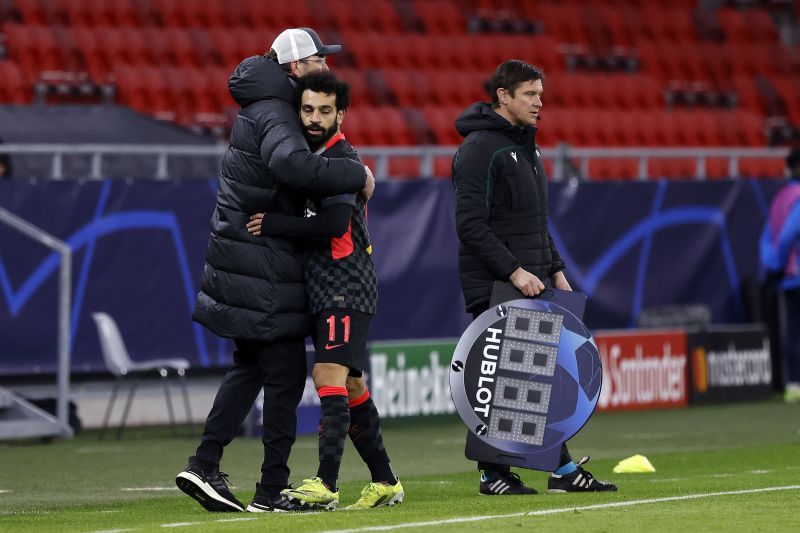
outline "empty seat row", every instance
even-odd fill
[[[60,26],[49,28],[44,26],[7,24],[5,28],[9,58],[18,62],[29,75],[48,70],[86,70],[95,81],[102,82],[116,64],[132,64],[160,66],[165,65],[202,67],[223,65],[230,69],[247,56],[266,52],[272,39],[279,33],[278,29],[262,32],[243,28],[234,32],[219,29],[203,30],[166,29],[155,27],[110,27]]]
[[[227,80],[230,73],[220,67],[203,69],[166,67],[162,68],[147,66],[134,67],[125,65],[117,65],[114,70],[119,102],[141,112],[185,124],[192,124],[197,114],[222,114],[229,108],[235,105],[227,90]]]
[[[551,105],[558,107],[595,107],[613,109],[661,109],[664,105],[661,85],[650,76],[634,74],[564,74],[556,73],[545,77],[543,99],[545,109]],[[392,92],[398,105],[413,107],[432,105],[466,105],[472,102],[489,99],[488,84],[492,72],[451,70],[428,71],[410,70],[383,70],[382,75]]]
[[[547,71],[564,70],[565,65],[556,43],[543,36],[484,35],[478,36],[429,36],[418,34],[395,35],[390,38],[380,33],[342,33],[342,39],[346,52],[353,57],[356,66],[363,68],[394,69],[450,70],[457,69],[491,72],[497,65],[511,58],[517,58],[537,64]]]
[[[728,43],[723,44],[706,42],[697,44],[687,43],[671,44],[640,41],[636,48],[638,52],[642,70],[662,80],[713,80],[719,82],[736,76],[777,75],[800,74],[800,57],[797,52],[783,45]]]
[[[26,79],[22,71],[14,62],[6,61],[0,61],[0,80],[3,80],[0,84],[0,103],[5,104],[27,104],[31,102],[33,95],[30,82]]]
[[[41,25],[134,26],[216,27],[230,27],[246,26],[259,27],[264,25],[286,27],[315,26],[319,23],[307,0],[297,0],[290,2],[267,2],[263,0],[239,0],[232,2],[223,0],[14,0],[13,5],[24,23]]]
[[[598,110],[549,109],[542,112],[543,119],[536,139],[543,145],[553,145],[559,142],[567,142],[576,146],[655,146],[748,146],[755,147],[767,145],[763,121],[758,114],[745,111],[708,111],[700,110],[678,111],[637,111],[621,112]]]

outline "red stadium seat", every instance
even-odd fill
[[[594,6],[599,20],[603,22],[601,25],[607,28],[614,44],[629,47],[633,45],[635,41],[634,32],[635,25],[629,23],[627,13],[634,10],[622,6],[610,5]]]
[[[325,6],[329,19],[338,30],[343,31],[378,32],[384,34],[393,34],[401,32],[403,27],[393,2],[386,0],[326,0]]]
[[[103,52],[93,29],[86,27],[70,27],[71,38],[77,52],[80,56],[83,68],[93,80],[100,80],[105,78],[109,71],[105,56]]]
[[[696,178],[696,160],[691,158],[651,158],[649,162],[649,175],[654,178],[675,179],[691,179]]]
[[[426,118],[436,140],[437,144],[446,145],[458,145],[463,139],[455,129],[455,120],[463,110],[461,107],[437,107],[427,106],[423,108],[423,113]]]
[[[732,78],[732,86],[736,93],[739,100],[739,107],[748,110],[759,113],[763,112],[763,102],[756,88],[754,79],[750,77],[737,75]]]
[[[747,20],[747,24],[748,32],[751,42],[758,43],[778,43],[778,34],[776,24],[767,10],[759,7],[754,7],[747,10],[745,16]]]
[[[211,67],[204,70],[208,70],[209,80],[208,90],[210,95],[214,102],[214,108],[221,112],[236,105],[228,89],[228,81],[232,73],[226,67]]]
[[[414,144],[414,137],[401,112],[394,107],[382,106],[375,107],[359,106],[349,109],[342,129],[354,145],[359,146],[373,145],[380,146],[400,146]]]
[[[151,0],[155,12],[159,18],[163,27],[178,27],[183,25],[183,16],[184,12],[179,2],[175,0]]]
[[[389,158],[389,175],[398,179],[422,177],[420,171],[420,159],[417,157],[400,157],[398,156]]]
[[[17,0],[13,3],[21,15],[23,24],[30,24],[43,25],[48,23],[49,21],[46,16],[45,10],[39,0]]]
[[[705,163],[706,179],[712,180],[721,179],[725,179],[729,177],[728,164],[727,158],[706,158]]]
[[[540,5],[537,11],[539,20],[543,23],[546,34],[555,41],[562,44],[579,44],[588,45],[587,31],[584,24],[581,6],[574,4],[552,4],[549,3]]]
[[[126,105],[140,112],[145,113],[149,111],[144,79],[140,76],[136,67],[124,65],[116,65],[114,74],[116,78],[117,92],[117,99],[119,103]]]
[[[189,33],[182,28],[173,28],[165,30],[165,37],[173,59],[173,64],[183,66],[194,66],[199,67],[203,65],[203,61],[197,56],[197,50],[192,41]]]
[[[48,27],[42,26],[27,26],[15,24],[6,24],[5,28],[9,58],[16,61],[29,77],[38,79],[38,72],[52,70],[59,70],[62,65],[61,55],[54,38]]]
[[[433,95],[428,86],[430,78],[424,73],[414,70],[387,70],[382,73],[398,105],[402,107],[418,107],[430,102]],[[335,71],[339,74],[342,70]]]
[[[427,34],[442,34],[447,35],[464,34],[466,30],[466,24],[464,18],[464,14],[455,3],[445,0],[416,0],[413,4],[413,8],[416,15],[421,22]]]
[[[773,77],[770,81],[778,92],[784,104],[788,117],[793,124],[800,124],[800,101],[797,100],[799,95],[797,82],[794,78],[786,77]]]
[[[351,106],[368,106],[374,103],[372,96],[374,92],[369,88],[364,71],[357,69],[348,69],[342,68],[335,71],[337,76],[351,86],[350,98],[351,102]]]
[[[452,156],[439,156],[434,158],[434,168],[433,173],[435,178],[444,179],[452,179]]]
[[[3,82],[0,86],[0,102],[14,104],[27,104],[31,102],[33,94],[31,86],[20,69],[15,63],[7,61],[0,61],[0,78]]]
[[[724,7],[716,10],[716,16],[727,40],[734,42],[744,42],[750,40],[751,35],[747,28],[748,25],[739,10],[731,7]]]
[[[275,28],[310,27],[319,29],[320,25],[316,14],[318,9],[310,10],[306,0],[296,0],[292,2],[255,0],[242,0],[238,2],[245,16],[244,21],[256,29]],[[265,41],[264,46],[268,46],[273,40]],[[326,37],[323,32],[320,37],[325,41]],[[234,3],[227,1],[226,6]],[[327,8],[329,2],[325,2]]]
[[[589,177],[593,180],[610,180],[615,181],[632,180],[638,178],[638,161],[635,159],[606,159],[598,158],[590,160],[589,165]]]
[[[767,178],[775,179],[785,177],[785,162],[783,158],[743,158],[739,160],[739,175],[742,177]]]
[[[167,30],[155,27],[145,27],[140,30],[143,38],[148,45],[146,51],[148,64],[159,66],[175,64],[174,60],[173,51],[167,41]]]
[[[220,28],[215,28],[208,31],[213,46],[220,58],[222,64],[231,68],[240,62],[242,58],[239,51],[236,36],[243,28],[224,29]]]
[[[746,111],[736,111],[731,114],[726,114],[727,122],[729,127],[738,133],[738,140],[737,144],[741,146],[750,146],[755,147],[762,146],[766,146],[766,135],[762,118],[754,113]]]

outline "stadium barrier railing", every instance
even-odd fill
[[[783,160],[788,153],[788,148],[710,147],[689,147],[655,148],[649,147],[577,148],[562,144],[556,147],[541,149],[543,156],[553,162],[552,180],[560,181],[573,177],[591,180],[590,163],[594,160],[625,159],[637,159],[637,179],[644,180],[652,178],[649,174],[649,162],[654,159],[695,159],[695,178],[706,179],[707,160],[711,158],[727,160],[727,175],[732,178],[742,177],[739,171],[739,160],[746,158],[757,158]],[[152,156],[156,162],[154,175],[148,177],[159,179],[169,179],[168,163],[169,157],[180,157],[219,158],[228,148],[226,144],[208,145],[53,144],[0,144],[0,154],[21,155],[42,155],[51,157],[49,179],[81,178],[100,179],[104,177],[103,168],[103,157],[111,155]],[[406,147],[370,146],[358,148],[362,158],[374,160],[374,172],[377,179],[384,180],[397,177],[391,174],[390,160],[402,158],[416,158],[419,162],[417,177],[426,178],[435,177],[435,158],[452,157],[458,147],[452,146],[420,146]],[[63,160],[65,155],[85,155],[91,158],[89,175],[71,176],[65,174]]]

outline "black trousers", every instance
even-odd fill
[[[479,461],[477,466],[479,470],[493,470],[502,472],[509,471],[510,466],[492,463],[487,463]],[[573,460],[567,448],[566,443],[562,443],[560,451],[559,467],[571,462]],[[476,319],[481,314],[488,309],[488,302],[485,306],[473,311],[473,319]]]
[[[800,288],[782,291],[778,291],[780,346],[782,357],[783,383],[800,383],[800,329],[798,325],[800,321]]]
[[[264,456],[261,483],[267,489],[280,489],[288,486],[289,473],[288,460],[292,445],[295,441],[297,421],[296,411],[303,394],[307,374],[304,338],[271,342],[235,340],[234,364],[227,372],[219,389],[208,417],[196,456],[201,459],[218,463],[221,459],[224,447],[233,440],[262,388],[264,389],[263,417],[263,436]]]

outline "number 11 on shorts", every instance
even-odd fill
[[[348,344],[350,337],[350,315],[346,315],[341,318],[343,329],[343,342]],[[326,321],[329,327],[329,341],[333,343],[336,339],[336,316],[330,315]]]

